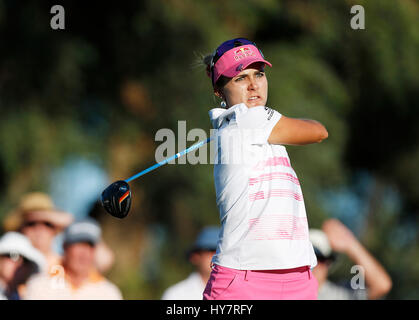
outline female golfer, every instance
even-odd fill
[[[203,295],[205,299],[317,299],[317,282],[310,270],[317,263],[313,248],[309,240],[307,219],[300,183],[293,169],[284,145],[302,145],[320,142],[328,136],[326,129],[318,121],[289,118],[266,106],[268,94],[268,82],[264,69],[265,65],[271,66],[253,42],[243,38],[237,38],[222,43],[213,54],[204,58],[208,75],[211,79],[215,95],[222,99],[222,107],[209,111],[211,121],[215,129],[216,154],[214,168],[216,199],[220,214],[221,228],[217,249],[212,261],[212,272]]]

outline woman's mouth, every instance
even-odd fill
[[[248,101],[251,102],[255,101],[260,99],[260,96],[253,96],[249,98]]]

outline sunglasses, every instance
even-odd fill
[[[336,254],[334,253],[329,254],[331,255],[325,256],[316,248],[314,248],[314,251],[318,262],[323,263],[329,263],[329,264],[333,263],[336,259]]]
[[[8,253],[0,254],[0,257],[5,258],[7,258],[15,262],[19,261],[21,257],[18,253],[14,252],[10,252],[12,253]]]
[[[257,49],[256,43],[245,38],[234,38],[236,39],[229,40],[223,43],[214,51],[210,66],[211,78],[213,85],[214,83],[214,74],[213,70],[216,63],[221,57],[222,55],[233,48],[245,45],[252,45],[256,47]],[[264,58],[262,51],[258,48],[259,51],[262,57]]]
[[[30,221],[32,222],[27,222],[22,226],[25,227],[33,227],[37,225],[43,225],[51,229],[55,229],[55,226],[52,224],[48,222],[44,221]]]

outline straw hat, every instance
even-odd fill
[[[66,212],[56,209],[51,199],[47,194],[39,192],[34,192],[25,195],[22,197],[18,206],[6,216],[3,227],[5,231],[16,231],[20,229],[24,222],[35,221],[41,221],[48,222],[55,226],[59,232],[66,228],[73,220],[73,216]]]

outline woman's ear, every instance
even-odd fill
[[[223,95],[220,91],[219,89],[214,89],[214,94],[219,98],[223,100],[225,100]]]

